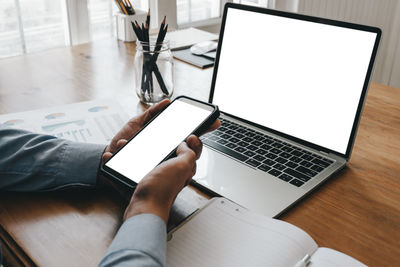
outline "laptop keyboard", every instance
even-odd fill
[[[251,166],[276,177],[297,187],[301,186],[333,163],[333,161],[300,148],[251,129],[228,120],[220,118],[221,126],[216,130],[201,137],[203,143],[217,150]]]

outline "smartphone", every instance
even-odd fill
[[[173,101],[160,113],[148,123],[107,161],[102,166],[101,171],[106,175],[112,178],[116,179],[130,187],[135,187],[145,175],[149,173],[152,169],[162,162],[174,156],[177,148],[181,142],[185,140],[191,134],[198,136],[205,132],[219,116],[219,111],[217,106],[184,96],[180,96]]]

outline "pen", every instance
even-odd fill
[[[308,254],[306,254],[303,259],[296,263],[294,267],[306,267],[310,261],[310,257],[311,258]]]

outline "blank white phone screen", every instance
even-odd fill
[[[215,87],[213,103],[219,105],[223,111],[250,121],[344,154],[347,148],[357,109],[377,35],[376,33],[264,14],[234,9],[229,9],[224,32]]]
[[[169,106],[154,120],[146,127],[112,158],[105,165],[137,183],[148,173],[155,167],[172,151],[210,115],[212,111],[178,100],[176,100]]]

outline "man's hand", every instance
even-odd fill
[[[144,213],[152,213],[158,216],[167,222],[171,207],[178,193],[190,182],[196,171],[196,161],[200,156],[202,148],[202,144],[198,137],[192,135],[177,148],[177,157],[171,159],[159,165],[143,178],[137,187],[125,212],[124,219],[125,220],[134,215]],[[142,114],[130,120],[117,134],[106,148],[102,158],[102,164],[108,159],[147,123],[160,112],[165,109],[170,102],[169,100],[164,100],[150,108]],[[217,129],[221,123],[217,119],[209,128],[207,132]],[[103,178],[98,182],[101,184],[105,183],[114,187],[116,186]]]
[[[170,103],[170,99],[166,99],[151,107],[140,115],[129,120],[119,132],[115,135],[110,143],[106,148],[102,157],[102,164],[108,159],[133,136],[147,123],[154,117],[163,110],[164,110],[166,106]]]
[[[103,154],[102,159],[102,164],[107,160],[121,147],[133,136],[147,123],[155,116],[166,108],[170,102],[170,99],[166,99],[151,107],[140,115],[129,120],[119,132],[115,135],[110,143],[106,148]],[[218,128],[221,124],[219,120],[216,120],[210,127],[207,131],[208,132],[212,131]]]
[[[202,144],[198,137],[191,135],[186,142],[181,143],[177,150],[177,156],[162,163],[155,168],[140,181],[136,188],[129,205],[126,210],[124,216],[124,221],[133,216],[144,213],[149,213],[157,215],[167,223],[170,210],[175,199],[179,192],[190,182],[196,171],[196,160],[200,157],[202,149]]]

